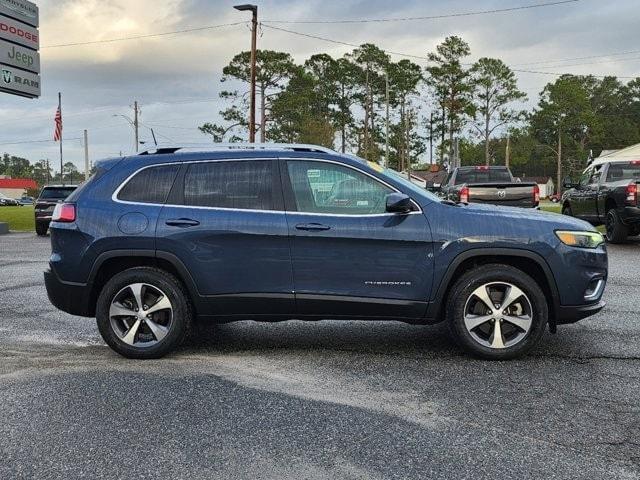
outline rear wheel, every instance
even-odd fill
[[[605,227],[606,229],[606,237],[607,241],[614,244],[619,243],[623,243],[626,241],[629,234],[629,230],[627,226],[623,224],[621,219],[616,209],[612,208],[607,211]]]
[[[535,280],[516,268],[507,265],[491,264],[476,268],[463,275],[452,288],[448,299],[447,310],[447,322],[450,330],[457,343],[470,353],[482,358],[497,360],[511,359],[524,355],[536,345],[543,334],[548,318],[548,308],[545,296]]]
[[[147,267],[140,267],[127,270],[115,276],[106,283],[99,296],[96,309],[97,324],[104,341],[119,354],[128,358],[145,359],[160,358],[179,346],[187,335],[192,324],[192,310],[187,294],[182,285],[177,279],[163,270]]]

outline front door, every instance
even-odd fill
[[[415,211],[405,214],[386,213],[386,196],[397,190],[357,168],[323,160],[288,160],[281,163],[289,232],[292,242],[292,257],[297,310],[299,314],[329,318],[421,318],[424,314],[432,283],[432,242],[427,220],[416,204]]]
[[[201,295],[211,304],[211,314],[224,314],[228,312],[245,315],[291,315],[294,310],[292,273],[288,233],[276,160],[201,161],[185,164],[175,183],[168,201],[161,213],[157,229],[157,250],[175,255],[181,260],[193,278]]]

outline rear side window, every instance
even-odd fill
[[[197,206],[217,208],[249,209],[254,210],[274,210],[272,164],[271,160],[261,161],[246,160],[248,161],[226,161],[199,163],[194,163],[190,165],[184,179],[184,204],[190,206]]]
[[[635,162],[615,163],[610,163],[607,176],[607,182],[612,182],[624,180],[631,180],[640,181],[640,161],[633,161]]]
[[[180,167],[179,165],[164,165],[144,169],[131,178],[120,191],[117,198],[123,201],[128,201],[141,203],[164,204],[167,198]]]

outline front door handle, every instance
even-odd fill
[[[294,227],[298,230],[309,231],[326,231],[331,229],[331,227],[329,226],[317,223],[310,223],[306,224],[299,224]]]
[[[165,222],[167,226],[185,227],[189,227],[201,225],[199,221],[186,218],[181,218],[179,219],[170,219]]]

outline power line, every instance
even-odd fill
[[[514,66],[525,66],[540,65],[550,63],[560,63],[569,61],[586,60],[590,59],[608,57],[615,56],[619,56],[640,53],[640,50],[631,50],[633,51],[618,52],[614,52],[607,54],[586,56],[580,57],[576,57],[558,60],[549,60],[523,63],[511,64]]]
[[[358,44],[336,40],[329,38],[311,34],[299,32],[269,25],[262,25],[267,28],[295,35],[319,40],[335,44],[336,44],[358,48],[363,44]],[[511,69],[515,72],[534,74],[560,76],[568,74],[569,73],[551,72],[534,70],[518,69]],[[429,61],[429,57],[410,54],[382,49],[387,53],[408,58],[412,58]],[[634,79],[634,76],[617,76],[617,78],[628,79]],[[601,78],[607,77],[609,75],[592,75],[590,76]]]
[[[206,26],[186,29],[168,32],[132,36],[109,39],[71,43],[40,46],[41,49],[66,47],[87,45],[109,43],[132,40],[166,36],[197,32],[207,30],[220,28],[230,26],[235,26],[244,24],[247,22],[233,22],[235,23],[230,23]]]
[[[0,143],[0,145],[16,145],[23,144],[42,143],[46,143],[55,142],[55,140],[50,139],[52,140],[29,140],[13,142],[6,142]],[[76,138],[65,138],[65,140],[82,140],[82,138],[78,137]]]
[[[525,5],[516,7],[498,9],[475,11],[437,15],[396,18],[365,19],[345,20],[295,20],[291,21],[283,20],[264,20],[263,23],[290,24],[345,24],[368,23],[380,23],[406,21],[428,20],[474,16],[518,11],[574,3],[582,0],[562,0],[560,1]]]

